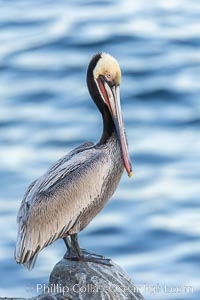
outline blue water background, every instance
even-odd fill
[[[89,96],[85,81],[87,65],[94,53],[101,51],[109,52],[119,60],[122,69],[121,100],[124,119],[133,166],[134,177],[130,179],[125,174],[113,198],[106,207],[80,235],[80,243],[82,247],[110,257],[129,273],[147,299],[199,299],[200,291],[200,115],[200,1],[190,0],[147,1],[141,0],[108,1],[20,0],[0,0],[0,279],[0,296],[21,296],[30,297],[36,294],[36,283],[47,283],[49,275],[53,267],[62,257],[65,251],[64,243],[59,241],[42,251],[38,259],[35,269],[29,272],[14,262],[13,255],[17,229],[16,224],[16,215],[22,198],[28,185],[39,176],[55,161],[74,147],[85,141],[98,141],[102,128],[100,115]]]

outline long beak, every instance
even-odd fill
[[[104,80],[101,79],[103,78],[98,78],[97,81],[98,87],[105,102],[111,114],[116,129],[118,140],[119,140],[123,158],[125,168],[130,178],[132,175],[132,167],[129,154],[127,142],[124,130],[124,128],[121,109],[120,100],[120,95],[119,86],[115,85],[112,86]]]

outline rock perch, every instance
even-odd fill
[[[72,261],[63,259],[56,264],[50,276],[49,283],[49,287],[45,294],[39,299],[45,299],[49,292],[53,292],[53,295],[59,296],[63,299],[84,300],[130,300],[144,300],[138,289],[134,284],[130,278],[119,266],[112,262],[113,266],[109,266],[88,262]]]
[[[26,298],[26,300],[97,300],[144,300],[144,298],[129,276],[116,264],[111,260],[112,266],[108,266],[91,262],[72,261],[63,259],[56,264],[50,276],[48,288],[41,294],[35,297],[30,298]],[[25,300],[24,298],[0,298],[2,300]]]

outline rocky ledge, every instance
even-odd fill
[[[61,261],[56,264],[50,276],[48,287],[44,293],[29,299],[34,300],[49,300],[51,299],[80,300],[145,300],[128,275],[116,264],[112,261],[112,266],[103,265],[91,262],[71,261],[63,258]],[[1,299],[15,299],[19,300],[19,298],[0,298]]]

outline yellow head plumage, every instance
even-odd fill
[[[106,77],[108,81],[110,81],[114,80],[117,85],[120,85],[121,81],[121,72],[119,64],[115,58],[110,55],[106,53],[101,53],[101,57],[98,62],[93,72],[94,78],[96,79],[101,75],[105,76]]]

